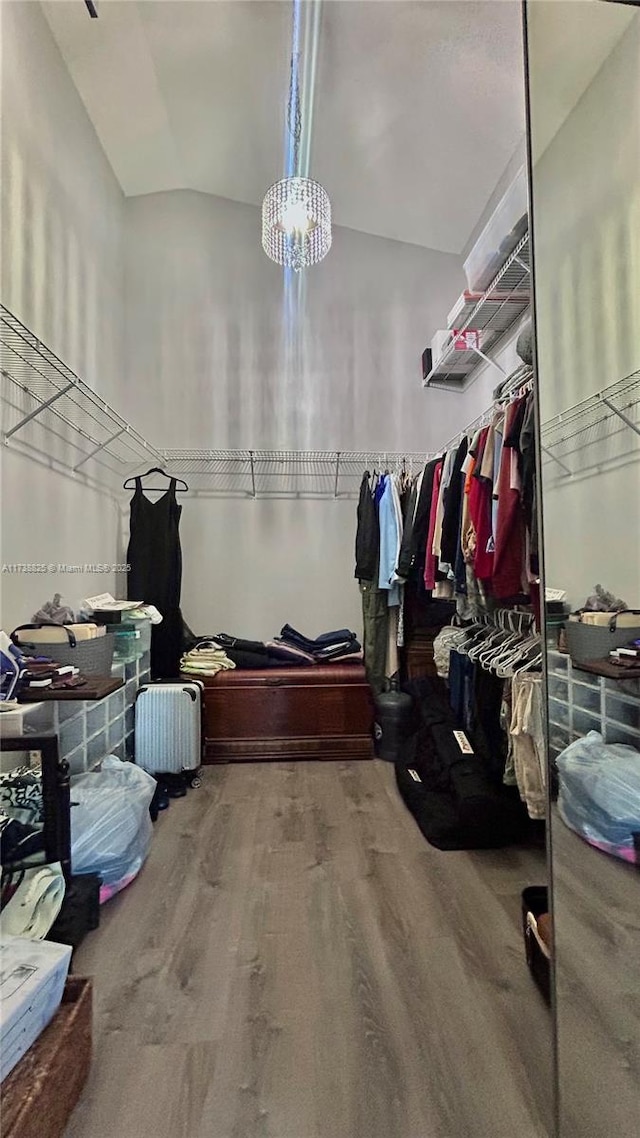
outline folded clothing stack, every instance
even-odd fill
[[[260,670],[274,668],[309,666],[332,663],[362,662],[362,651],[354,633],[345,629],[324,634],[313,641],[286,624],[281,631],[280,637],[266,642],[253,641],[235,637],[225,633],[218,633],[211,637],[191,641],[192,647],[182,658],[181,672],[199,675],[212,675],[222,667],[234,667],[247,670]],[[228,661],[217,666],[219,661]]]
[[[313,640],[287,624],[282,629],[279,638],[274,642],[282,647],[292,648],[307,654],[317,663],[345,662],[362,660],[362,650],[355,634],[347,629],[343,629],[324,633]]]
[[[229,658],[224,649],[215,640],[208,638],[197,642],[194,647],[182,656],[180,664],[181,673],[197,676],[212,676],[223,670],[230,670],[235,668],[235,663]]]
[[[71,665],[62,665],[45,656],[32,657],[24,656],[21,662],[21,667],[19,685],[19,689],[65,689],[85,686],[86,681],[80,674],[78,668]]]
[[[251,669],[280,668],[284,666],[299,666],[310,665],[315,662],[312,656],[303,651],[280,644],[276,641],[269,641],[265,643],[238,638],[225,633],[217,633],[212,642],[223,648],[227,655],[234,663],[237,668],[251,670]]]

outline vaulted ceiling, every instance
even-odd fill
[[[311,173],[329,189],[337,225],[458,254],[464,247],[524,132],[524,92],[520,5],[510,0],[324,0],[322,7],[311,148]],[[282,175],[291,30],[291,4],[282,0],[109,0],[98,3],[99,18],[91,21],[81,0],[48,0],[41,6],[111,165],[126,196],[188,188],[259,206],[267,186]]]

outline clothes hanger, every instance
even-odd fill
[[[495,672],[496,675],[502,675],[501,670],[508,660],[518,656],[522,652],[523,640],[520,633],[515,632],[510,634],[508,638],[503,644],[500,651],[498,652],[490,663],[490,670]]]
[[[491,628],[486,625],[479,625],[474,631],[469,639],[456,646],[456,651],[466,656],[470,656],[470,650],[483,644],[487,637],[492,632]],[[469,630],[470,631],[474,628],[471,626]]]
[[[497,632],[495,637],[486,645],[481,647],[475,658],[488,670],[492,670],[494,662],[503,654],[507,645],[513,646],[514,637],[517,638],[517,634],[510,633],[500,628]]]
[[[170,480],[174,477],[159,467],[151,467],[143,474],[138,476],[141,480],[155,473],[160,475]],[[176,484],[176,488],[185,491],[189,490],[187,483],[182,479],[175,479]],[[135,480],[136,476],[129,476],[123,484],[123,489],[133,489],[130,483]]]
[[[542,662],[542,653],[540,652],[531,659],[525,662],[521,667],[514,669],[513,674],[514,677],[531,671],[534,669],[539,668]]]
[[[474,654],[472,658],[478,661],[485,669],[490,670],[490,664],[496,656],[502,652],[506,641],[511,638],[511,634],[506,630],[499,628],[493,633],[485,644],[480,646],[478,650],[474,650]]]
[[[519,671],[519,665],[524,662],[527,667],[537,661],[542,659],[539,637],[529,637],[521,642],[517,649],[506,658],[497,670],[497,674],[502,678],[512,678],[516,673],[516,667]],[[529,661],[529,656],[532,651],[536,651],[537,654],[534,660]]]

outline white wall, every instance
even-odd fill
[[[458,257],[336,228],[333,247],[326,260],[299,278],[293,276],[289,310],[281,271],[266,258],[260,246],[260,213],[256,208],[193,192],[175,192],[126,200],[126,349],[128,369],[126,407],[161,446],[233,447],[429,449],[453,415],[447,396],[427,404],[421,385],[420,354],[465,282]],[[299,280],[303,299],[295,300]]]
[[[116,398],[122,376],[122,220],[123,198],[37,3],[7,1],[0,5],[2,53],[1,96],[2,122],[2,184],[0,201],[2,253],[2,302],[55,352],[108,399]],[[2,563],[114,563],[118,546],[117,514],[109,500],[25,458],[12,446],[2,448]],[[93,592],[113,587],[113,576],[4,574],[1,579],[3,627],[9,627],[28,618],[57,589],[71,605]]]
[[[431,450],[467,421],[460,397],[422,390],[420,353],[464,284],[460,258],[336,228],[333,248],[325,261],[291,283],[288,301],[281,271],[266,259],[260,245],[260,218],[258,209],[190,192],[176,192],[131,199],[126,202],[126,412],[161,447],[225,448]],[[287,619],[313,634],[331,626],[360,626],[360,600],[354,576],[355,501],[199,501],[183,498],[184,613],[194,631],[229,631],[248,636],[272,636]]]
[[[434,450],[484,408],[497,374],[481,377],[466,395],[422,390],[419,355],[464,285],[461,258],[339,229],[328,260],[284,289],[282,274],[261,253],[257,209],[193,193],[162,194],[124,201],[37,4],[9,1],[2,5],[2,182],[3,302],[155,444],[170,447]],[[240,634],[270,636],[287,619],[314,633],[333,624],[359,625],[360,599],[352,576],[355,502],[218,501],[183,499],[184,612],[196,631],[215,631],[224,625]],[[119,523],[110,500],[25,458],[17,447],[3,450],[3,563],[122,561],[128,528],[126,514]],[[2,620],[8,626],[27,618],[57,588],[72,605],[91,592],[118,588],[111,577],[3,575]]]
[[[42,340],[108,400],[117,393],[121,375],[122,249],[123,197],[38,4],[9,0],[0,5],[2,40],[2,301],[20,319],[35,330]]]
[[[640,67],[640,14],[636,13],[624,34],[535,165],[533,186],[539,381],[543,422],[640,368]],[[598,444],[595,432],[582,435],[570,463],[574,469],[591,468],[590,476],[559,478],[556,465],[545,465],[544,496],[545,553],[548,584],[567,589],[574,604],[582,604],[598,581],[636,607],[640,606],[640,482],[638,462],[628,464],[624,458],[633,451],[638,458],[638,438],[624,428],[609,441]],[[549,136],[547,85],[554,80],[535,50],[535,43],[546,44],[544,23],[553,5],[529,5],[535,31],[531,59],[533,139],[535,147],[537,126]],[[594,5],[595,15],[601,18],[603,5]],[[600,472],[593,471],[596,460],[605,464]],[[612,460],[624,464],[612,470]]]

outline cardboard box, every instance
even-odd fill
[[[0,1082],[4,1079],[51,1021],[60,1004],[70,963],[72,950],[70,946],[9,936],[0,938]]]

